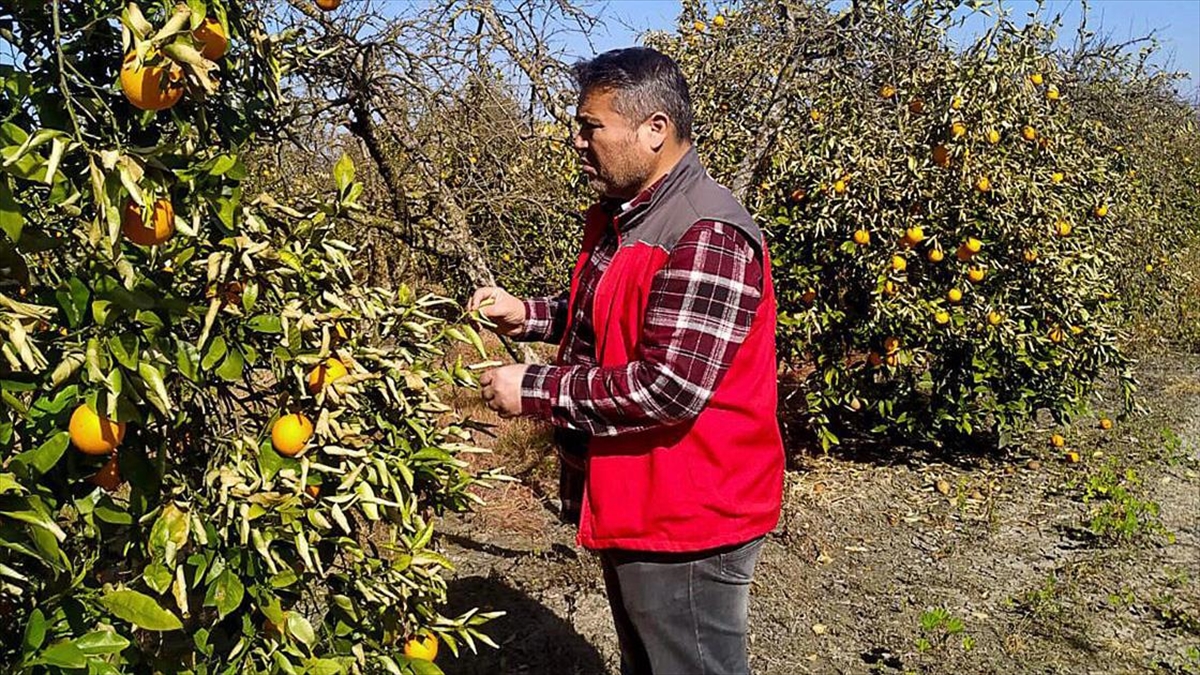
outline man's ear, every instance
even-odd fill
[[[673,132],[673,126],[668,115],[662,112],[654,112],[642,125],[651,149],[656,152],[659,151]]]

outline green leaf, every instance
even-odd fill
[[[236,158],[226,154],[223,154],[217,158],[211,170],[209,171],[210,175],[217,176],[223,175],[236,164]]]
[[[145,630],[156,631],[170,631],[183,629],[182,623],[174,614],[163,608],[151,597],[133,590],[123,589],[107,593],[100,600],[101,604],[115,616]]]
[[[110,338],[108,342],[109,353],[123,366],[132,371],[138,370],[139,351],[138,338],[134,335],[124,334],[122,335],[115,335]]]
[[[74,644],[86,654],[92,655],[113,654],[119,653],[130,645],[130,641],[124,637],[112,631],[106,630],[99,630],[87,634],[75,640]]]
[[[87,667],[87,655],[73,643],[68,641],[58,643],[50,647],[39,656],[38,662],[61,668],[74,669]]]
[[[101,501],[93,510],[94,515],[102,521],[108,523],[118,525],[129,525],[133,523],[133,516],[127,511],[119,508],[110,500],[105,501]]]
[[[178,338],[175,338],[176,348],[176,364],[181,374],[193,382],[198,382],[200,362],[198,353],[193,345]]]
[[[25,630],[22,647],[24,653],[28,654],[36,651],[41,647],[44,642],[46,633],[46,621],[43,612],[39,609],[35,609],[30,615]]]
[[[138,368],[138,372],[146,386],[146,395],[149,401],[164,415],[169,415],[172,403],[162,375],[158,368],[149,363],[143,362]]]
[[[223,362],[216,372],[218,376],[227,381],[235,381],[241,378],[244,367],[244,360],[239,350],[235,348],[229,350]]]
[[[11,473],[0,473],[0,495],[11,493],[20,493],[25,491],[25,487],[17,481]]]
[[[14,244],[19,242],[24,225],[24,217],[19,206],[14,199],[9,183],[9,178],[5,176],[0,179],[0,228]]]
[[[92,315],[94,322],[102,326],[107,325],[109,319],[113,314],[113,304],[110,300],[101,299],[94,301],[91,305]]]
[[[90,295],[89,289],[76,277],[71,277],[65,288],[61,288],[56,292],[55,296],[66,317],[69,327],[76,328],[80,325],[84,317],[84,313],[88,306]]]
[[[159,562],[155,562],[146,567],[143,574],[143,579],[149,588],[160,594],[166,592],[170,587],[173,580],[173,576],[170,570],[166,566]]]
[[[444,675],[444,671],[433,662],[422,659],[409,659],[407,665],[415,675]]]
[[[246,286],[241,297],[241,301],[243,308],[246,313],[250,313],[253,309],[257,301],[260,291],[260,287],[257,282],[251,281]]]
[[[44,474],[52,468],[60,459],[69,445],[69,432],[61,431],[51,437],[37,448],[19,454],[12,459],[33,470],[38,475]]]
[[[343,154],[334,167],[333,173],[339,192],[344,192],[349,185],[354,180],[355,168],[352,161],[347,154]]]
[[[219,613],[219,620],[231,613],[241,605],[244,597],[244,586],[237,574],[227,568],[216,579],[210,592],[212,601]]]
[[[305,675],[336,675],[347,672],[338,661],[331,659],[321,659],[313,658],[305,662]]]
[[[210,344],[201,362],[201,367],[205,370],[211,370],[227,352],[227,345],[223,336],[216,336]]]
[[[246,323],[247,328],[256,332],[268,334],[278,334],[282,332],[282,323],[278,316],[264,314],[255,316],[249,319]]]
[[[271,587],[276,589],[289,587],[297,582],[299,578],[296,572],[290,568],[286,568],[272,576],[269,580]]]
[[[316,635],[311,623],[297,612],[288,612],[286,621],[288,633],[289,633],[302,643],[311,648],[316,642]]]

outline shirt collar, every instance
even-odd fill
[[[672,185],[681,181],[681,177],[689,174],[693,167],[700,165],[694,146],[689,148],[685,154],[671,170],[661,176],[652,184],[640,192],[633,198],[623,203],[616,200],[611,200],[606,204],[609,211],[618,220],[618,229],[622,231],[628,228],[634,221],[633,216],[651,206],[658,196],[665,192]]]

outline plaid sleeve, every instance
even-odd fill
[[[762,295],[763,273],[761,259],[748,239],[735,227],[711,220],[697,222],[674,247],[666,264],[653,278],[639,350],[642,358],[619,367],[555,366],[533,365],[528,368],[522,384],[523,414],[549,419],[556,426],[579,429],[602,437],[695,419],[709,401],[750,328]]]
[[[535,341],[554,343],[559,342],[565,329],[569,299],[569,292],[563,292],[556,296],[524,300],[526,318],[521,334],[513,338],[518,341],[530,342]]]

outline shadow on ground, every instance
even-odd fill
[[[463,649],[457,660],[447,651],[448,658],[438,663],[448,675],[593,675],[606,672],[605,664],[599,652],[569,624],[532,597],[498,579],[475,576],[451,581],[448,590],[450,605],[443,613],[452,617],[477,606],[482,610],[502,609],[508,613],[484,626],[485,632],[500,646],[498,650],[479,644],[479,654],[472,654],[469,649]]]

